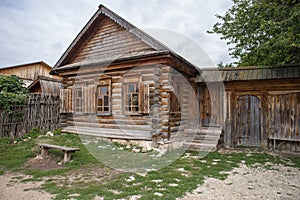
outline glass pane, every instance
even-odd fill
[[[134,88],[135,90],[134,85],[135,84],[129,84],[128,87],[128,93],[131,93],[135,91]]]
[[[109,94],[107,93],[108,89],[107,87],[106,87],[102,87],[101,90],[101,94],[104,95]]]
[[[138,92],[139,90],[138,84],[135,84],[135,90],[136,88],[135,92]]]
[[[82,92],[80,88],[78,91],[77,89],[77,95],[78,97],[82,97]]]
[[[108,101],[109,103],[109,99],[108,96],[104,96],[104,106],[108,106],[109,105]]]
[[[107,112],[109,111],[109,107],[104,107],[104,111]]]
[[[131,103],[131,95],[129,93],[127,96],[127,105],[129,105],[130,107]]]
[[[138,94],[132,94],[132,105],[133,105],[137,106],[138,104]]]
[[[102,98],[100,98],[102,97],[98,98],[98,106],[102,106]]]

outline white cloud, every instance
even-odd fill
[[[216,64],[221,61],[226,63],[230,60],[225,42],[220,40],[217,35],[209,35],[205,32],[213,27],[212,26],[217,20],[214,15],[223,13],[231,6],[231,0],[212,0],[208,1],[200,0],[128,0],[104,0],[100,1],[90,0],[29,0],[0,0],[0,66],[4,66],[43,60],[53,66],[83,27],[97,10],[100,3],[106,6],[139,28],[154,28],[167,29],[181,34],[191,39],[205,51],[209,56],[211,61]]]

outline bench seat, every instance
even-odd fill
[[[42,149],[41,152],[41,157],[46,158],[49,154],[49,149],[57,149],[62,151],[63,153],[64,151],[64,158],[63,162],[65,163],[70,161],[72,153],[77,152],[75,151],[80,151],[80,149],[76,147],[68,147],[56,145],[50,144],[41,143],[37,143],[38,146]]]

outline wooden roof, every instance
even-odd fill
[[[175,59],[185,64],[190,70],[197,71],[195,66],[190,63],[180,56],[173,52],[167,47],[130,23],[102,5],[100,5],[99,8],[93,16],[84,27],[64,53],[55,65],[50,74],[55,74],[60,71],[64,71],[85,66],[94,66],[101,63],[122,62],[129,60],[168,54]]]
[[[60,92],[61,85],[61,81],[58,79],[51,78],[43,76],[38,76],[38,78],[34,80],[34,82],[29,85],[28,88],[31,93],[37,93],[50,94],[54,96],[59,96]]]
[[[200,69],[202,70],[201,74],[197,76],[196,81],[200,83],[207,82],[214,82],[223,81],[223,82],[240,81],[264,80],[289,79],[300,79],[300,63],[295,65],[291,65],[271,67],[243,67],[221,68],[212,68]]]

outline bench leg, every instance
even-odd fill
[[[49,154],[49,149],[44,147],[42,147],[41,152],[41,157],[43,158],[47,158]]]
[[[64,153],[64,158],[63,162],[65,163],[71,161],[71,156],[72,152],[66,151]]]

